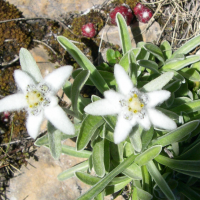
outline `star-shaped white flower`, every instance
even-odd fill
[[[41,123],[45,118],[49,120],[55,127],[61,131],[66,134],[73,135],[75,132],[74,127],[72,123],[68,118],[64,111],[58,104],[58,100],[56,96],[55,96],[57,92],[60,88],[70,76],[72,72],[72,66],[66,66],[57,69],[48,75],[38,83],[29,75],[25,72],[21,70],[14,70],[14,76],[15,80],[20,90],[20,92],[6,97],[0,100],[0,112],[7,111],[11,111],[23,109],[25,108],[28,113],[26,124],[27,130],[31,137],[36,138],[39,132]]]
[[[155,109],[155,106],[162,103],[170,97],[170,92],[165,90],[154,91],[146,93],[139,91],[133,84],[130,78],[121,65],[116,64],[114,68],[114,74],[118,87],[119,93],[113,90],[109,90],[104,93],[105,98],[92,103],[85,107],[85,112],[92,115],[102,115],[100,116],[109,115],[118,115],[118,118],[114,132],[114,142],[117,144],[121,142],[126,139],[132,128],[132,127],[139,123],[146,130],[150,129],[152,123],[154,127],[169,130],[175,129],[177,127],[175,122],[161,112]]]

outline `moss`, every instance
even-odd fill
[[[4,62],[10,62],[14,58],[16,54],[17,56],[21,47],[27,48],[29,46],[31,39],[25,31],[21,29],[20,24],[20,23],[12,21],[13,22],[1,23],[0,26],[0,56],[2,56],[4,60]],[[13,5],[9,4],[9,3],[2,0],[0,2],[0,21],[22,17],[22,13]]]
[[[16,87],[15,82],[13,77],[13,73],[15,69],[19,69],[20,67],[21,66],[18,66],[14,67],[9,67],[4,69],[0,69],[0,95],[2,96],[6,96],[11,94],[15,92],[17,88]]]
[[[71,25],[72,25],[72,30],[75,35],[80,36],[81,36],[81,27],[86,24],[88,23],[92,23],[95,24],[97,33],[103,28],[104,24],[104,20],[103,20],[101,15],[100,12],[99,12],[92,10],[91,11],[91,12],[86,15],[83,15],[79,17],[75,18],[74,19]]]
[[[0,70],[0,94],[1,96],[5,96],[10,95],[16,92],[17,88],[13,77],[13,73],[15,69],[19,69],[20,67],[21,66],[18,66],[14,67],[10,67],[3,69]],[[19,134],[26,131],[25,125],[25,112],[19,111],[21,112],[13,112],[11,113],[13,122],[13,139],[19,137]],[[9,139],[12,127],[11,123],[5,124],[2,121],[1,123],[2,131],[4,132],[2,141],[5,143],[9,141]]]

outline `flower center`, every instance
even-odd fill
[[[120,103],[123,109],[124,117],[125,119],[130,120],[132,119],[134,115],[136,115],[141,118],[144,118],[145,112],[144,108],[147,103],[148,99],[146,94],[142,93],[138,90],[135,88],[134,88],[125,99],[120,100]]]
[[[41,110],[42,110],[44,106],[48,106],[50,104],[50,100],[46,97],[46,95],[50,90],[48,86],[44,84],[43,85],[37,86],[36,87],[32,85],[28,85],[27,88],[26,99],[28,104],[29,110],[31,114],[35,115],[39,114]]]
[[[137,113],[141,111],[143,109],[144,105],[140,100],[141,99],[139,99],[137,94],[134,94],[133,96],[129,98],[128,103],[128,110],[136,114]]]
[[[36,107],[42,103],[44,99],[44,97],[42,93],[36,90],[29,92],[26,94],[26,98],[29,108],[33,108]]]

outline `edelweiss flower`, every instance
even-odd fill
[[[175,129],[177,127],[175,122],[161,112],[155,109],[155,106],[162,103],[170,97],[170,92],[165,90],[154,91],[152,92],[144,93],[138,90],[133,84],[127,73],[125,71],[120,65],[116,64],[114,68],[114,74],[118,85],[119,93],[113,90],[109,90],[104,93],[105,99],[100,100],[92,103],[85,107],[85,112],[94,115],[113,115],[118,114],[118,118],[114,132],[114,142],[117,144],[121,142],[126,139],[132,128],[134,126],[138,123],[146,130],[150,129],[151,124],[158,128],[169,130]]]
[[[28,112],[28,115],[26,123],[27,131],[31,137],[36,138],[39,132],[42,121],[46,118],[58,129],[64,133],[71,135],[75,133],[74,127],[72,123],[68,118],[66,114],[58,104],[58,100],[56,96],[55,96],[60,87],[62,86],[69,77],[72,72],[72,66],[66,66],[55,70],[47,76],[38,84],[34,81],[34,79],[25,72],[21,70],[14,70],[14,76],[15,80],[21,92],[6,97],[0,100],[0,112],[17,110],[21,109],[26,108]]]

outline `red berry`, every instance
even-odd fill
[[[146,7],[144,8],[140,11],[139,11],[137,15],[136,15],[139,21],[145,23],[147,23],[151,18],[153,14],[153,12],[148,8]]]
[[[117,25],[115,18],[117,13],[119,13],[117,12],[121,13],[125,20],[127,24],[127,25],[131,25],[130,24],[133,18],[133,14],[131,9],[127,6],[122,5],[117,7],[112,11],[110,13],[111,22],[113,25]]]
[[[140,11],[144,8],[146,7],[142,4],[141,3],[137,3],[137,4],[133,9],[135,15],[138,15],[139,11]]]
[[[87,24],[82,26],[81,31],[82,29],[82,34],[83,36],[92,38],[93,37],[96,35],[96,31],[95,26],[93,23],[89,23]]]

